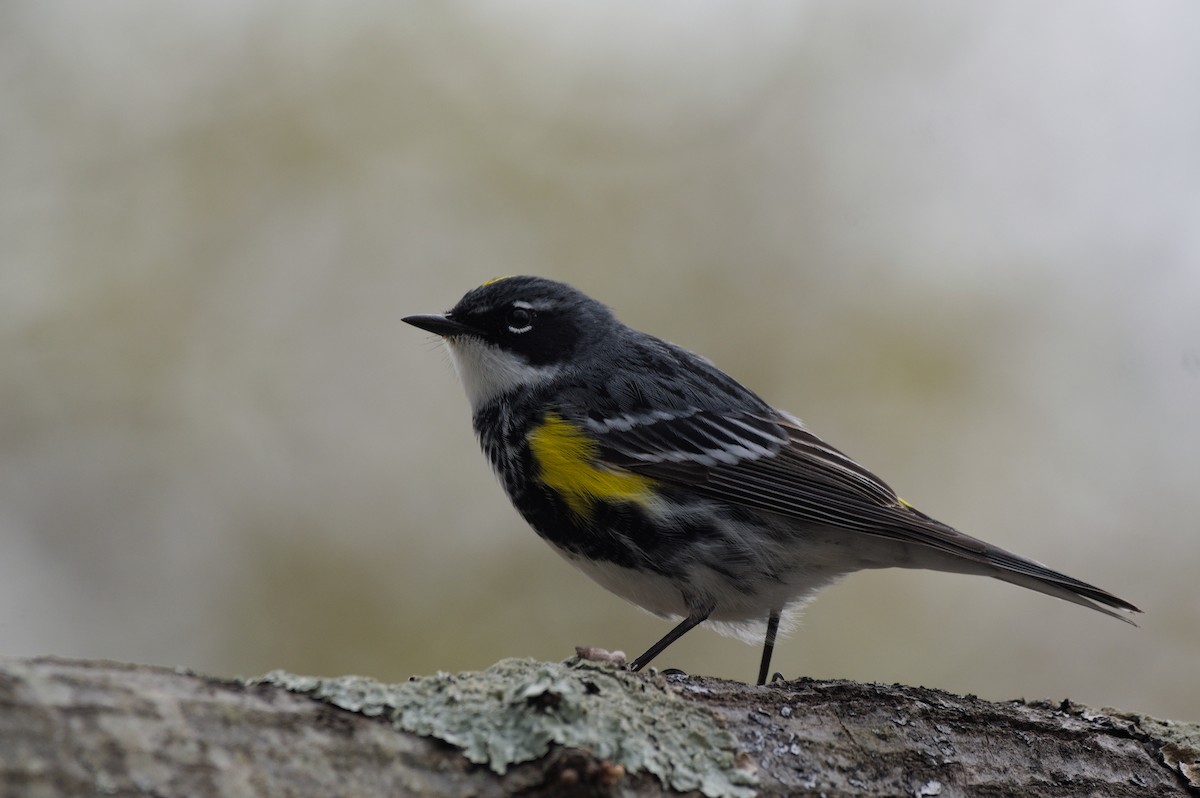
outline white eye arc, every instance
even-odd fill
[[[519,302],[515,302],[512,308],[508,313],[505,320],[509,332],[516,334],[526,333],[532,329],[535,317],[535,312],[527,303]]]

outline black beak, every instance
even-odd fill
[[[478,335],[477,331],[470,327],[440,314],[424,314],[420,315],[414,315],[402,318],[403,321],[423,330],[445,337],[449,337],[469,335]]]

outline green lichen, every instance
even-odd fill
[[[681,791],[698,790],[712,798],[747,798],[754,794],[755,774],[738,763],[736,741],[711,713],[680,698],[660,684],[607,666],[588,662],[548,663],[508,658],[481,672],[443,673],[392,685],[354,676],[325,679],[273,672],[251,683],[277,685],[361,714],[388,717],[398,729],[441,740],[461,748],[468,760],[485,765],[501,775],[510,766],[544,757],[554,745],[586,749],[597,757],[623,766],[629,772],[653,773],[665,786]]]

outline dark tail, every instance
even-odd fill
[[[1127,614],[1142,612],[1135,605],[1095,586],[1051,569],[1037,562],[1019,556],[976,538],[964,534],[906,505],[903,525],[883,528],[875,534],[903,542],[923,544],[923,555],[915,557],[911,567],[921,567],[950,572],[988,575],[1001,580],[1084,606],[1136,626]]]
[[[984,557],[994,568],[990,575],[1002,580],[1087,607],[1133,625],[1138,625],[1125,613],[1141,613],[1140,608],[1104,590],[1051,569],[1041,564],[1018,556],[988,544]]]

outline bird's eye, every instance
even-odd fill
[[[512,308],[508,313],[506,317],[506,323],[510,332],[515,333],[522,333],[527,332],[532,328],[535,314],[533,310],[529,308],[517,306]]]

